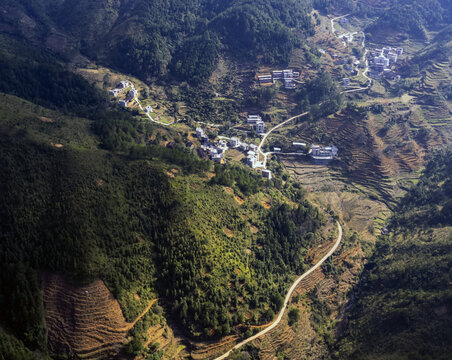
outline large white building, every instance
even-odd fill
[[[262,121],[260,121],[255,124],[255,129],[258,134],[264,134],[265,132],[265,123]]]
[[[259,121],[262,121],[262,118],[258,115],[248,115],[247,122],[249,124],[255,124]]]

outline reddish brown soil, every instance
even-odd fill
[[[59,275],[47,274],[43,278],[44,302],[46,311],[45,318],[48,335],[49,350],[53,353],[73,354],[80,358],[89,359],[111,358],[116,355],[127,340],[126,336],[128,332],[144,314],[148,312],[157,299],[153,300],[138,318],[131,323],[126,323],[119,304],[101,280],[97,280],[88,285],[83,286],[71,285]]]
[[[126,341],[126,335],[130,327],[126,322],[119,305],[101,280],[97,280],[87,286],[75,286],[68,283],[60,276],[47,274],[44,278],[44,302],[46,310],[45,320],[48,331],[48,340],[49,348],[52,353],[71,353],[83,358],[91,359],[111,357],[118,353],[121,347]]]

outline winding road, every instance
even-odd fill
[[[286,120],[270,129],[267,133],[265,133],[258,147],[257,151],[258,155],[259,153],[263,155],[264,157],[264,162],[263,167],[265,170],[266,166],[267,156],[270,153],[263,153],[261,149],[267,138],[272,132],[282,126],[291,121],[306,115],[310,112],[304,112],[304,113],[296,115]]]
[[[270,326],[254,335],[235,345],[232,349],[228,351],[224,354],[214,359],[215,360],[221,360],[225,359],[230,355],[232,351],[240,348],[252,341],[266,334],[276,327],[280,323],[287,308],[289,303],[290,298],[298,284],[309,275],[321,266],[336,250],[340,244],[342,237],[342,228],[339,222],[337,222],[338,230],[338,236],[336,241],[333,246],[330,250],[323,258],[307,271],[303,274],[297,278],[288,291],[284,300],[284,304],[278,315],[276,319]]]

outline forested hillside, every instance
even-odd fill
[[[241,0],[217,1],[183,1],[179,0],[161,1],[133,0],[124,2],[104,0],[94,2],[87,0],[14,0],[8,4],[0,5],[0,23],[5,31],[23,36],[35,42],[57,50],[69,57],[77,50],[92,59],[113,67],[123,72],[134,74],[142,78],[163,76],[169,71],[172,75],[196,83],[208,77],[214,68],[220,51],[236,59],[256,59],[261,54],[265,63],[287,65],[292,51],[313,29],[309,16],[310,1],[284,1],[262,0],[250,2]]]
[[[359,287],[351,301],[351,311],[345,323],[346,329],[336,353],[339,359],[446,359],[450,357],[452,332],[450,327],[452,306],[451,276],[450,269],[452,265],[451,247],[452,241],[452,153],[450,149],[434,155],[429,162],[421,179],[404,198],[396,210],[389,229],[391,233],[379,239],[376,251],[365,267]]]
[[[151,299],[161,296],[169,315],[191,338],[210,339],[233,333],[236,325],[265,323],[271,320],[282,305],[282,296],[291,280],[307,266],[305,260],[308,249],[322,242],[322,228],[326,221],[320,211],[305,200],[303,191],[297,184],[268,181],[240,164],[214,168],[211,162],[200,159],[182,145],[178,134],[169,130],[166,135],[174,138],[175,148],[166,148],[153,141],[154,127],[108,104],[103,95],[80,76],[71,72],[52,55],[26,46],[21,42],[1,37],[0,65],[4,76],[0,82],[0,194],[4,205],[0,209],[0,349],[7,358],[33,357],[30,351],[39,350],[46,356],[47,344],[41,288],[43,272],[59,273],[74,284],[84,284],[98,278],[102,279],[119,302],[127,322],[135,319]],[[131,350],[139,352],[142,333],[134,329],[138,345]],[[264,199],[272,205],[265,209]]]

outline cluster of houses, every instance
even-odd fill
[[[370,60],[369,58],[370,70],[369,75],[372,77],[377,78],[381,76],[382,74],[391,72],[391,66],[395,64],[400,56],[403,54],[403,47],[393,48],[389,47],[385,47],[381,49],[376,49],[370,52]],[[397,79],[397,75],[393,76]]]
[[[258,146],[254,144],[250,144],[240,141],[240,139],[236,137],[232,137],[228,140],[224,139],[220,139],[219,141],[215,142],[210,141],[202,128],[198,127],[196,130],[196,135],[199,140],[200,138],[201,148],[197,150],[200,157],[208,157],[214,162],[223,164],[225,161],[224,157],[225,153],[228,149],[236,149],[242,151],[247,155],[246,160],[246,164],[252,168],[263,168],[264,166],[263,162],[259,161],[258,152]],[[271,179],[271,171],[267,170],[262,170],[262,176],[268,179]]]
[[[295,85],[294,80],[299,80],[300,72],[289,69],[284,70],[275,70],[270,74],[258,75],[258,81],[261,86],[266,86],[273,85],[277,79],[278,80],[283,81],[285,89],[294,89]]]
[[[209,139],[202,128],[198,127],[196,129],[196,135],[199,140],[200,138],[201,146],[200,151],[198,152],[201,157],[207,156],[213,161],[219,163],[225,163],[224,156],[225,152],[230,148],[240,150],[246,153],[249,152],[256,152],[258,147],[253,144],[248,144],[244,142],[241,142],[239,138],[233,137],[227,140],[225,139],[221,139],[217,142],[211,141]]]
[[[247,121],[247,125],[248,124],[252,125],[257,134],[262,135],[260,134],[265,134],[265,124],[262,119],[261,116],[257,115],[248,115]]]
[[[116,97],[120,95],[124,92],[129,88],[130,88],[126,93],[125,99],[119,100],[119,104],[123,107],[127,107],[132,100],[137,97],[138,93],[138,92],[135,87],[134,84],[127,80],[122,80],[115,89],[110,90],[109,93],[112,96]]]
[[[201,148],[197,150],[200,157],[208,157],[214,162],[223,164],[225,162],[224,155],[228,147],[227,141],[223,139],[217,142],[213,142],[209,140],[208,136],[205,134],[203,129],[197,126],[196,131],[196,137],[201,141]]]

